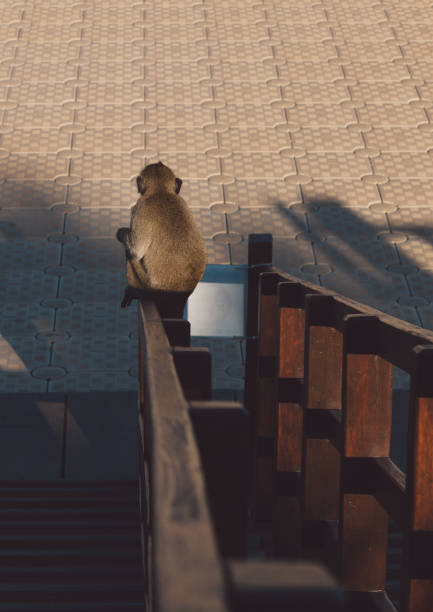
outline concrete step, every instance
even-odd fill
[[[92,482],[64,481],[3,481],[0,485],[0,611],[64,612],[81,611],[96,612],[145,610],[145,587],[142,560],[140,518],[137,481]]]
[[[112,534],[111,532],[104,534],[87,533],[71,535],[63,531],[59,534],[36,534],[32,533],[24,535],[17,534],[11,535],[4,534],[0,536],[0,550],[7,548],[33,549],[37,548],[42,550],[51,549],[92,549],[99,550],[109,548],[111,549],[117,545],[122,548],[140,549],[140,542],[136,534]]]
[[[100,602],[85,601],[81,602],[46,602],[42,603],[32,602],[0,602],[0,612],[136,612],[146,612],[145,603],[141,601],[135,602]]]
[[[69,535],[79,534],[133,535],[138,538],[140,534],[140,528],[138,522],[97,519],[93,521],[88,520],[78,521],[59,521],[51,520],[29,521],[0,521],[0,535],[11,535],[38,534],[42,535],[63,534],[65,533]]]
[[[119,547],[105,548],[99,551],[91,549],[90,550],[82,549],[78,550],[70,549],[58,549],[50,550],[45,548],[33,549],[14,549],[12,548],[0,550],[0,569],[4,568],[28,566],[34,567],[45,566],[68,567],[72,568],[77,566],[82,567],[94,566],[101,567],[119,566],[123,567],[141,564],[142,553],[140,547],[130,548],[123,548]]]
[[[116,584],[95,583],[91,584],[66,584],[62,583],[50,584],[23,583],[17,584],[11,584],[0,581],[0,594],[2,603],[9,602],[37,603],[60,602],[73,602],[118,603],[137,602],[144,601],[144,583]]]
[[[36,567],[31,565],[23,566],[0,567],[0,591],[4,584],[15,585],[30,584],[61,584],[74,585],[94,583],[116,585],[117,584],[129,584],[139,582],[143,576],[143,572],[138,562],[135,566],[118,564],[107,567],[106,565],[96,566],[87,566],[58,567],[54,565],[49,565]]]

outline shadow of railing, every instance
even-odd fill
[[[246,385],[246,405],[253,419],[254,515],[258,521],[272,521],[273,541],[271,554],[278,556],[296,555],[323,560],[338,576],[350,600],[351,610],[396,610],[386,591],[388,516],[404,534],[401,575],[402,609],[406,612],[428,612],[431,608],[433,581],[430,571],[433,534],[433,478],[432,423],[430,415],[433,409],[433,332],[412,325],[288,274],[272,266],[272,236],[268,234],[249,235],[249,262]],[[391,430],[393,413],[393,365],[408,372],[411,380],[411,396],[408,422],[407,467],[406,476],[390,457]]]

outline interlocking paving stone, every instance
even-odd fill
[[[65,368],[70,373],[78,370],[87,371],[111,370],[115,372],[127,372],[134,364],[137,358],[137,342],[128,338],[128,335],[116,336],[111,333],[105,337],[97,336],[74,335],[67,339],[56,342],[54,346],[52,365]]]
[[[20,375],[24,373],[29,373],[34,369],[41,366],[48,365],[50,353],[50,347],[48,343],[43,340],[36,340],[35,335],[18,336],[14,336],[7,334],[2,334],[0,341],[0,371]]]
[[[13,209],[0,210],[0,240],[7,240],[10,247],[10,241],[17,241],[21,245],[26,242],[30,238],[48,238],[51,234],[61,232],[63,228],[63,219],[61,215],[53,215],[49,209],[42,209],[20,210],[17,208]]]
[[[33,336],[42,331],[52,329],[54,322],[54,309],[47,306],[42,306],[37,303],[19,303],[7,302],[0,305],[0,333],[4,338],[22,336]]]
[[[57,313],[56,320],[56,330],[61,331],[66,331],[72,335],[84,335],[104,337],[111,335],[120,335],[124,336],[129,333],[136,334],[138,325],[136,308],[132,307],[125,309],[120,307],[120,299],[120,294],[118,302],[76,303],[69,307],[60,309]]]
[[[1,265],[0,280],[0,285],[3,289],[0,293],[0,303],[4,304],[11,303],[20,303],[37,304],[47,297],[55,297],[58,283],[56,277],[50,276],[41,270],[30,269],[26,260],[25,265],[17,266],[12,270],[4,272],[4,267]],[[6,260],[10,263],[11,259],[10,257]]]
[[[125,264],[125,254],[121,244],[112,238],[93,238],[79,240],[76,246],[74,243],[64,245],[63,252],[63,265],[72,267],[77,270],[95,269],[104,271],[107,270],[124,268]]]
[[[59,296],[77,302],[85,302],[94,303],[112,301],[121,302],[124,290],[127,285],[124,266],[112,270],[91,268],[76,271],[72,274],[61,278],[60,283]]]
[[[243,239],[248,240],[248,234],[244,233],[246,228],[249,233],[255,232],[258,233],[272,233],[274,237],[286,236],[292,238],[307,229],[306,223],[303,215],[295,214],[290,211],[290,208],[280,207],[278,205],[273,208],[257,208],[243,207],[228,216],[229,230],[243,234]]]
[[[205,239],[209,263],[246,264],[248,232],[273,232],[275,264],[300,277],[333,288],[410,321],[433,327],[432,304],[433,253],[431,237],[433,189],[432,123],[428,107],[433,91],[431,65],[433,24],[428,6],[401,2],[393,5],[346,3],[329,4],[220,2],[216,4],[104,2],[61,5],[53,0],[33,0],[25,5],[4,3],[0,8],[0,250],[2,292],[0,306],[2,336],[32,368],[61,368],[62,377],[48,382],[24,372],[0,371],[0,388],[12,390],[136,389],[136,358],[122,353],[136,327],[136,308],[119,309],[126,281],[123,249],[115,239],[116,228],[129,224],[130,210],[138,198],[135,178],[145,164],[163,160],[183,181],[181,194],[188,203]],[[214,373],[214,385],[236,394],[243,386],[238,364],[222,352]],[[32,344],[43,347],[43,364],[30,356]],[[104,337],[110,350],[102,361],[97,347]],[[70,300],[55,311],[48,298]],[[34,336],[49,331],[70,336]],[[8,348],[11,365],[17,360]]]
[[[56,183],[52,180],[43,180],[17,179],[13,180],[8,175],[5,182],[0,182],[0,196],[1,208],[33,208],[38,209],[44,207],[50,208],[55,203],[64,201],[66,192],[65,187]]]
[[[118,228],[124,226],[129,226],[131,213],[129,208],[86,208],[82,207],[75,215],[69,215],[66,224],[66,231],[78,235],[80,239],[87,238],[109,238],[114,239]]]
[[[38,270],[43,271],[47,265],[58,263],[60,251],[58,246],[52,242],[42,239],[26,240],[22,234],[20,238],[12,238],[8,240],[0,240],[0,274],[4,274],[7,269],[10,278],[17,272],[21,271],[25,273]],[[17,229],[12,225],[11,233]],[[19,280],[17,276],[17,280],[13,280],[14,285]]]
[[[63,103],[54,104],[34,103],[28,103],[24,98],[4,111],[4,116],[3,125],[8,128],[29,127],[37,126],[41,128],[47,128],[70,122],[73,120],[73,111]],[[48,74],[50,70],[55,70],[58,64],[47,63],[39,64],[29,64],[26,62],[21,68],[28,67],[32,74],[34,68],[42,71],[45,66]],[[26,74],[22,73],[19,77],[26,79]],[[0,109],[2,108],[2,104],[0,100]]]

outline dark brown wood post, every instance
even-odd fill
[[[285,557],[300,553],[301,543],[301,516],[298,496],[299,492],[298,487],[302,458],[302,389],[304,369],[304,350],[305,316],[303,305],[303,294],[300,283],[283,282],[278,284],[277,295],[277,357],[275,387],[274,393],[277,399],[275,460],[274,471],[273,554],[278,557]]]
[[[247,536],[247,495],[248,427],[248,413],[241,404],[234,402],[196,402],[190,402],[190,414],[202,462],[210,505],[217,534],[219,547],[223,557],[242,557],[246,556]]]
[[[250,464],[254,464],[255,440],[255,415],[257,384],[256,378],[257,372],[257,362],[258,308],[258,276],[261,271],[272,265],[272,234],[250,234],[248,238],[248,275],[247,298],[246,345],[245,383],[244,390],[245,406],[250,414]],[[253,488],[253,476],[254,470],[251,470],[250,483],[250,495]]]
[[[185,399],[190,400],[211,400],[211,357],[209,349],[204,347],[182,347],[176,346],[171,349],[178,377],[183,389]]]
[[[276,399],[274,395],[274,385],[276,354],[276,334],[277,322],[276,297],[279,275],[271,272],[259,274],[259,313],[258,342],[258,357],[256,375],[256,405],[255,424],[256,428],[255,445],[255,478],[254,501],[254,516],[257,521],[272,520],[272,488],[275,439]]]
[[[354,315],[345,316],[343,347],[343,379],[342,398],[343,420],[343,443],[342,476],[340,502],[340,576],[344,590],[357,592],[380,591],[385,590],[388,515],[372,493],[372,483],[368,476],[368,457],[389,457],[392,411],[392,388],[393,366],[378,355],[380,344],[381,322],[376,316]]]
[[[331,442],[326,431],[321,425],[326,411],[341,411],[342,369],[343,335],[335,326],[334,309],[334,300],[331,295],[315,294],[307,294],[305,298],[306,331],[305,342],[304,431],[302,483],[303,545],[314,556],[313,549],[320,558],[319,550],[324,548],[329,526],[333,524],[336,529],[339,516],[340,452]],[[327,560],[334,568],[336,563],[336,546],[333,550],[327,551]]]
[[[190,322],[186,320],[182,319],[162,319],[162,323],[164,327],[165,332],[169,341],[170,345],[175,346],[179,346],[190,347]]]
[[[409,414],[409,426],[406,487],[409,509],[408,524],[405,535],[405,542],[403,558],[402,588],[403,612],[430,612],[433,608],[433,345],[419,346],[414,347],[415,364],[411,380],[411,404]]]

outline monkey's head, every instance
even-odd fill
[[[176,177],[170,168],[166,166],[161,162],[147,165],[136,179],[138,192],[142,195],[151,190],[160,189],[173,192],[177,194],[179,193],[182,183],[181,179]]]

